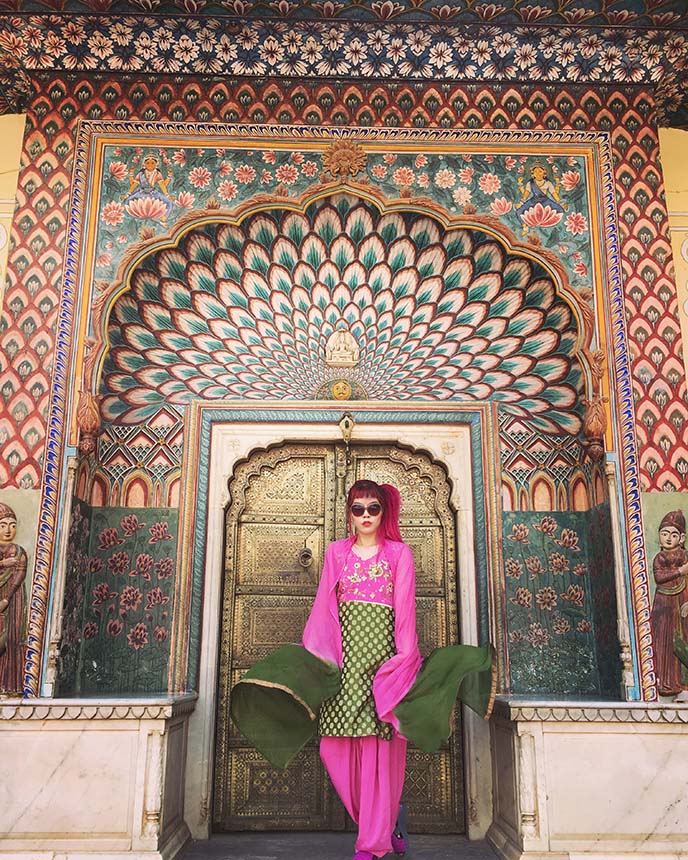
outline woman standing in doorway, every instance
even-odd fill
[[[421,665],[416,631],[414,562],[410,548],[402,540],[399,528],[400,494],[395,487],[360,479],[350,489],[347,505],[351,537],[334,542],[327,549],[319,588],[303,636],[303,646],[315,656],[341,667],[341,686],[337,694],[323,703],[319,717],[320,755],[338,794],[359,829],[354,860],[373,860],[392,850],[400,854],[406,850],[405,833],[394,830],[404,781],[407,740],[398,731],[400,725],[393,711],[413,685]]]

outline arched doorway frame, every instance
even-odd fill
[[[253,452],[287,442],[327,442],[342,441],[338,423],[347,411],[355,418],[353,442],[391,442],[426,452],[446,468],[451,488],[451,504],[456,513],[459,625],[461,641],[472,645],[489,639],[499,647],[501,625],[495,621],[502,613],[499,587],[499,503],[498,462],[490,454],[495,433],[495,409],[487,404],[438,408],[404,407],[397,403],[261,403],[252,408],[244,402],[211,406],[198,401],[191,410],[184,461],[187,465],[180,559],[189,559],[183,572],[184,583],[175,613],[177,625],[174,649],[177,666],[177,686],[189,681],[198,691],[198,704],[190,722],[186,777],[186,819],[195,839],[209,836],[212,792],[224,535],[224,511],[229,500],[228,485],[235,466]],[[492,820],[492,767],[488,724],[467,711],[464,717],[465,789],[468,838],[482,838]],[[194,671],[194,654],[187,668],[185,657],[196,640],[199,672]]]

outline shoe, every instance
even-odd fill
[[[403,855],[409,850],[409,839],[407,827],[407,808],[406,804],[400,804],[398,817],[391,838],[392,849],[395,855]]]

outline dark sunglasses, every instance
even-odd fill
[[[352,514],[356,517],[360,517],[367,513],[374,517],[379,515],[382,511],[382,507],[378,502],[373,502],[367,506],[357,503],[352,504],[350,509]]]

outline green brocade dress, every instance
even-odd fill
[[[325,701],[321,707],[318,731],[321,736],[354,737],[376,735],[386,740],[391,740],[393,733],[392,725],[379,721],[375,707],[372,690],[373,679],[380,666],[395,654],[394,624],[394,611],[392,607],[382,604],[356,600],[341,602],[338,607],[341,627],[343,660],[341,671],[341,686],[336,696]]]

